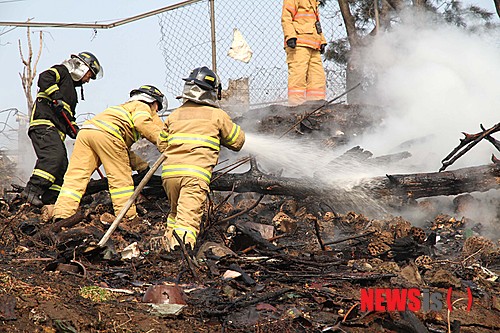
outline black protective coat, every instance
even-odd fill
[[[73,81],[67,68],[63,65],[56,65],[51,68],[57,70],[59,77],[53,70],[49,69],[43,72],[39,75],[38,84],[39,92],[45,92],[50,86],[57,85],[59,89],[50,94],[50,98],[37,97],[31,120],[30,126],[28,134],[30,138],[37,157],[34,171],[27,185],[38,189],[43,193],[42,200],[45,204],[53,204],[57,198],[59,192],[57,188],[63,184],[63,178],[68,166],[68,160],[66,147],[59,131],[65,134],[71,133],[72,129],[59,111],[55,110],[52,106],[51,100],[62,100],[70,106],[71,110],[71,114],[67,113],[68,117],[71,122],[75,122],[75,110],[78,99],[75,87],[82,83]],[[54,177],[55,181],[51,182],[52,177],[43,177],[37,174],[37,170],[41,170],[46,173]],[[36,120],[49,120],[54,126],[37,124]],[[59,185],[54,187],[50,188],[53,185]]]

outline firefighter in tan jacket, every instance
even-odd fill
[[[238,152],[243,146],[246,136],[239,126],[232,122],[228,114],[218,107],[218,103],[221,93],[221,85],[217,75],[205,66],[192,71],[186,81],[182,95],[183,104],[167,117],[158,145],[160,151],[167,156],[162,169],[162,182],[170,203],[170,211],[167,221],[167,229],[164,236],[159,238],[163,243],[158,246],[152,238],[152,247],[162,247],[167,250],[172,249],[179,244],[173,236],[174,230],[185,243],[194,247],[200,227],[204,206],[209,190],[213,167],[217,164],[221,145]]]
[[[321,28],[319,12],[318,8],[319,0],[284,0],[283,4],[281,21],[284,34],[284,44],[287,57],[288,73],[288,101],[290,105],[298,105],[310,100],[324,100],[326,97],[326,79],[321,57],[325,50],[327,44]]]
[[[77,210],[90,178],[95,169],[103,165],[108,179],[109,189],[115,214],[119,213],[134,192],[134,186],[132,176],[132,166],[138,172],[148,168],[148,164],[130,151],[130,147],[142,136],[156,145],[163,123],[156,113],[163,108],[163,95],[156,87],[149,85],[145,85],[130,92],[130,99],[124,104],[110,107],[84,123],[77,137],[67,172],[64,177],[64,182],[54,208],[54,219],[66,218],[74,214]],[[136,206],[132,205],[126,214],[127,219],[133,219],[136,215]]]

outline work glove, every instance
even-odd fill
[[[320,54],[324,54],[326,49],[327,44],[321,44],[320,49]]]
[[[73,127],[75,131],[73,131],[73,129],[68,126],[68,133],[67,135],[72,139],[76,139],[78,133],[80,129],[79,129],[78,125],[74,124],[73,123]]]
[[[58,111],[59,112],[63,112],[64,108],[63,100],[61,99],[56,99],[58,100],[53,100],[53,106],[54,110]]]
[[[287,46],[291,48],[295,48],[296,46],[297,38],[291,38],[286,41]]]

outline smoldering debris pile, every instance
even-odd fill
[[[500,329],[498,275],[500,271],[500,249],[498,241],[481,235],[484,227],[480,221],[457,215],[437,214],[419,227],[398,215],[375,220],[354,212],[340,214],[330,211],[316,198],[299,202],[289,197],[274,196],[263,198],[255,194],[223,194],[213,197],[197,249],[179,249],[171,253],[151,253],[148,244],[150,237],[161,234],[165,218],[165,198],[142,196],[139,206],[143,222],[132,225],[123,223],[104,249],[95,246],[113,219],[109,198],[99,192],[73,217],[55,225],[43,220],[48,209],[41,210],[13,201],[2,221],[1,244],[3,248],[1,266],[4,277],[49,290],[57,297],[58,285],[64,280],[77,279],[79,286],[64,292],[69,294],[66,306],[81,312],[81,288],[88,286],[110,292],[107,297],[84,299],[90,315],[105,307],[125,308],[131,319],[124,327],[133,331],[157,329],[167,331],[174,325],[189,325],[196,331],[220,331],[221,327],[230,332],[269,332],[286,330],[290,332],[366,332],[383,331],[410,332],[492,332]],[[451,290],[452,311],[448,312],[445,298],[438,310],[394,311],[388,312],[362,309],[361,291],[371,288],[404,290],[414,288],[430,294],[445,295]],[[22,323],[27,330],[38,325],[25,306],[34,302],[25,298],[18,286],[13,293],[3,286],[1,293],[17,298],[13,311],[17,320],[5,321],[8,308],[0,308],[6,330]],[[45,327],[55,327],[55,322],[63,320],[78,332],[91,332],[94,323],[45,313]],[[38,300],[33,310],[41,312],[48,297],[29,294]],[[99,325],[104,331],[116,324],[110,313]],[[472,199],[467,195],[455,200],[456,210]],[[137,319],[140,315],[160,317],[148,323]],[[421,210],[431,211],[432,201],[419,203]],[[388,301],[382,300],[380,305],[390,307]],[[467,310],[469,297],[473,305]],[[149,315],[143,311],[149,305]]]
[[[5,200],[0,221],[0,323],[1,331],[88,332],[365,332],[491,332],[500,330],[500,292],[498,276],[500,272],[499,205],[491,204],[487,196],[462,194],[449,201],[447,208],[439,199],[418,199],[405,197],[401,202],[412,215],[393,214],[372,218],[355,211],[338,212],[325,197],[313,192],[309,195],[295,196],[273,193],[277,178],[267,176],[269,182],[262,191],[235,193],[239,185],[212,184],[226,189],[211,194],[196,249],[180,248],[168,253],[150,251],[149,239],[163,234],[169,206],[161,187],[149,186],[137,200],[140,219],[132,222],[123,221],[104,248],[96,246],[114,219],[110,198],[102,181],[83,197],[81,208],[74,216],[56,223],[50,221],[50,205],[40,209],[29,206],[14,195]],[[320,127],[328,131],[324,144],[340,144],[359,130],[349,131],[349,115],[335,112],[335,124]],[[314,123],[305,123],[293,130],[297,136],[315,137]],[[282,129],[287,129],[299,118],[270,115]],[[317,124],[327,123],[321,117],[334,116],[326,111],[310,119]],[[395,178],[389,181],[392,189],[404,183]],[[292,189],[305,189],[305,183],[293,184]],[[416,298],[400,296],[407,292],[418,293]],[[497,207],[487,214],[483,207]],[[357,122],[368,119],[357,115]]]
[[[14,181],[12,181],[15,175],[16,164],[5,152],[0,150],[0,194],[3,198],[4,194],[4,190],[10,188],[10,184]]]

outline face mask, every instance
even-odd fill
[[[184,101],[189,100],[199,104],[203,104],[212,106],[219,107],[219,105],[216,94],[216,91],[211,91],[205,90],[197,86],[196,84],[186,83],[184,87],[182,95],[180,96]]]
[[[76,82],[80,81],[89,70],[90,70],[87,65],[77,58],[73,58],[66,60],[62,63],[68,70],[71,76],[72,80]]]

